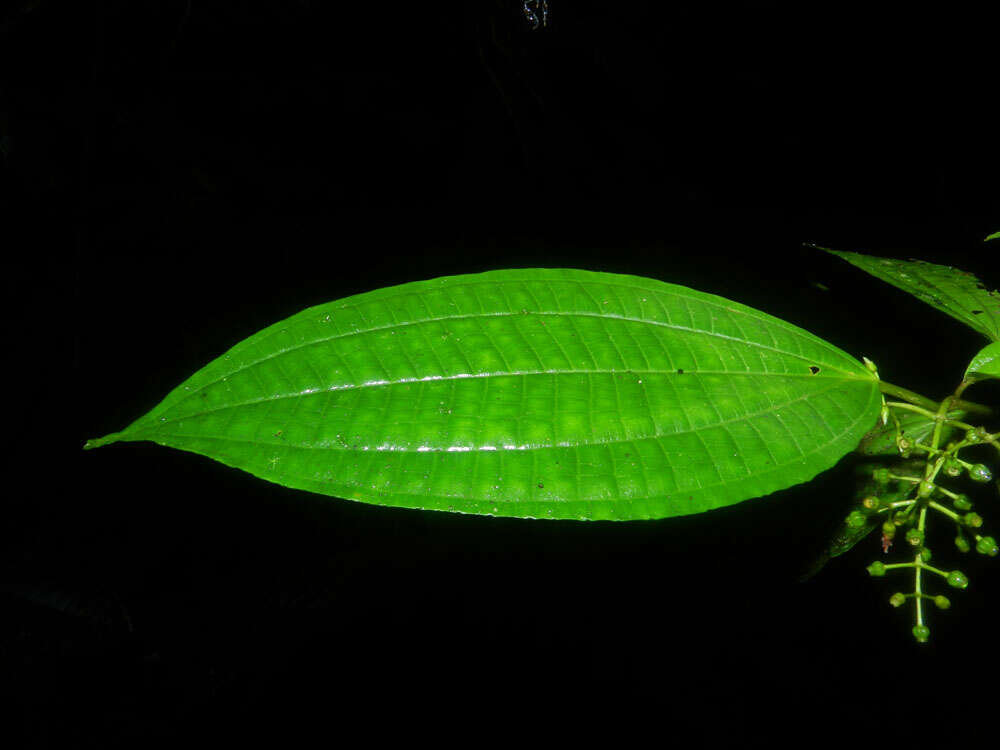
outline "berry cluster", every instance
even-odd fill
[[[932,552],[927,542],[928,520],[936,516],[945,516],[956,528],[954,543],[960,552],[968,552],[974,547],[979,554],[994,557],[1000,553],[995,537],[980,534],[984,519],[974,509],[969,495],[944,487],[944,482],[965,477],[973,483],[984,484],[993,481],[993,473],[986,464],[965,462],[958,454],[973,445],[990,444],[1000,452],[1000,433],[992,434],[981,427],[974,427],[948,415],[947,408],[954,397],[944,401],[936,413],[907,403],[888,402],[889,414],[896,422],[896,447],[903,460],[895,468],[879,467],[871,475],[876,491],[867,495],[845,520],[846,527],[864,531],[880,527],[883,553],[888,553],[894,544],[908,551],[908,561],[887,563],[875,561],[866,568],[872,577],[881,577],[893,570],[911,570],[913,575],[913,588],[909,593],[895,592],[888,601],[894,607],[900,607],[910,600],[914,601],[915,621],[912,632],[917,641],[923,643],[929,639],[930,631],[925,622],[923,604],[930,600],[938,609],[948,609],[951,603],[947,596],[926,592],[927,576],[940,576],[951,588],[964,589],[970,584],[967,577],[961,570],[944,570],[932,564]],[[895,413],[896,409],[915,411],[933,420],[934,426],[925,442],[904,437]],[[944,448],[939,447],[942,435],[965,430],[964,438],[950,441]]]

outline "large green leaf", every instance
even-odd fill
[[[988,290],[973,274],[952,267],[939,265],[919,260],[902,260],[877,257],[826,248],[818,248],[840,257],[861,269],[911,294],[960,321],[994,341],[1000,341],[1000,292]]]
[[[246,339],[173,390],[157,407],[121,432],[87,443],[89,448],[120,440],[147,440],[205,455],[285,486],[377,504],[516,517],[591,519],[646,519],[689,514],[763,495],[810,479],[852,450],[877,418],[881,402],[877,380],[862,363],[806,331],[747,307],[712,295],[650,279],[577,270],[521,269],[435,279],[382,289],[305,310]]]

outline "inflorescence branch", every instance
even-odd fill
[[[846,519],[847,525],[856,529],[869,528],[881,524],[882,552],[887,554],[897,536],[902,536],[913,555],[911,562],[873,562],[866,569],[871,576],[880,577],[893,570],[911,570],[913,575],[913,589],[909,592],[896,592],[888,599],[891,606],[898,607],[913,599],[915,623],[911,631],[918,642],[928,642],[930,630],[925,621],[923,602],[929,599],[938,609],[948,609],[952,604],[946,596],[927,593],[925,572],[944,579],[949,586],[961,590],[970,585],[967,576],[960,570],[945,570],[930,564],[932,553],[927,544],[928,521],[932,517],[943,516],[956,526],[955,546],[962,553],[971,550],[970,536],[978,553],[992,557],[1000,555],[1000,548],[993,537],[979,534],[984,519],[972,510],[973,504],[968,495],[943,486],[943,481],[965,478],[981,485],[993,481],[993,473],[987,465],[963,460],[958,454],[969,446],[988,444],[1000,451],[1000,433],[993,433],[948,414],[990,416],[992,409],[959,399],[968,383],[964,380],[953,394],[938,403],[907,390],[881,381],[882,392],[905,400],[885,402],[883,423],[894,422],[897,452],[904,460],[916,455],[924,463],[921,470],[906,474],[902,464],[891,472],[886,466],[875,470],[872,476],[879,491],[869,496]],[[934,421],[928,443],[905,437],[898,415],[899,411],[914,412]],[[964,430],[964,438],[942,444],[943,437]]]

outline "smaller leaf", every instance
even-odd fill
[[[816,557],[799,577],[799,581],[804,581],[816,575],[830,559],[845,554],[879,527],[885,519],[884,514],[871,514],[864,525],[857,527],[853,526],[846,520],[842,521],[830,536],[830,540],[824,550]],[[883,464],[872,462],[866,462],[855,467],[854,473],[862,481],[854,495],[856,502],[869,495],[878,495],[885,504],[904,500],[912,488],[912,484],[908,482],[892,482],[888,487],[878,485],[873,479],[871,474]],[[898,475],[919,476],[923,468],[923,462],[915,460],[894,467],[893,471]]]
[[[897,432],[896,422],[890,419],[886,426],[879,425],[864,436],[855,451],[867,456],[899,455],[896,442]],[[915,442],[925,442],[931,435],[936,421],[916,412],[906,412],[898,415],[900,436],[905,437]],[[941,438],[942,442],[947,442],[956,429],[945,424],[942,429]],[[961,410],[952,410],[947,417],[951,419],[962,420],[967,413]]]
[[[998,239],[1000,239],[1000,231],[991,234],[986,237],[984,241],[988,241]]]
[[[976,354],[965,373],[964,379],[973,382],[988,379],[1000,379],[1000,343],[995,342],[988,345]]]
[[[973,274],[959,269],[918,260],[902,260],[871,256],[845,251],[839,251],[812,245],[817,248],[838,256],[870,274],[907,292],[974,329],[993,341],[1000,341],[1000,292],[988,290]]]
[[[846,522],[842,523],[829,541],[825,554],[828,560],[846,553],[867,536],[881,523],[881,517],[872,514],[863,526],[855,527]]]

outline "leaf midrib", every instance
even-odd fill
[[[536,450],[560,447],[577,447],[581,445],[611,445],[633,440],[652,439],[698,432],[752,419],[759,416],[769,414],[781,409],[787,408],[793,404],[825,394],[837,387],[837,383],[832,383],[828,388],[805,394],[794,399],[777,403],[766,409],[739,415],[731,419],[718,421],[698,427],[691,427],[666,433],[655,433],[651,435],[627,440],[600,440],[584,443],[561,445],[536,446],[529,448],[520,448],[516,450]],[[231,405],[158,422],[146,427],[139,428],[132,435],[136,437],[126,439],[143,439],[137,436],[144,432],[155,433],[164,425],[223,411],[230,408],[236,408],[252,403],[263,403],[276,399],[262,399],[257,401]],[[288,442],[264,442],[249,440],[232,439],[236,442],[243,442],[264,446],[289,446]],[[219,436],[199,435],[188,435],[171,431],[171,437],[202,438],[224,440],[231,439]],[[312,450],[341,450],[334,447],[317,447],[295,444],[294,447]],[[317,394],[290,394],[281,398],[301,398]],[[792,375],[788,377],[817,377]],[[608,371],[623,374],[627,371]],[[415,453],[418,451],[398,451]],[[516,376],[511,373],[504,376]],[[130,431],[126,430],[124,436]]]
[[[764,471],[755,472],[752,476],[756,478],[778,471],[796,461],[800,461],[813,454],[818,453],[841,438],[843,434],[837,434],[829,440],[815,446],[812,450],[803,453],[795,459],[780,463],[776,461],[772,467]],[[204,435],[192,436],[174,435],[178,437],[193,437],[197,439],[237,442],[263,446],[290,447],[285,443],[272,443]],[[729,481],[724,480],[710,484],[699,485],[698,491],[729,485],[742,480],[737,478]],[[475,496],[457,495],[439,496],[454,500],[465,500],[477,502],[485,502],[482,498]],[[610,445],[628,442],[633,442],[637,439],[621,440],[606,441],[601,445]],[[851,424],[851,430],[867,415],[867,410],[857,417]],[[293,446],[302,450],[329,450],[324,448],[301,446]],[[310,478],[300,475],[293,475],[285,473],[285,476],[294,476],[305,480]],[[644,499],[649,500],[661,496],[652,496]],[[341,486],[354,486],[341,482]],[[640,438],[639,440],[652,439],[656,438]],[[551,446],[544,449],[549,449],[556,446]],[[578,500],[570,502],[584,502]],[[661,497],[669,497],[668,494]]]
[[[173,408],[185,402],[205,389],[239,373],[288,353],[298,351],[309,347],[380,331],[445,321],[486,318],[519,317],[525,313],[500,312],[496,313],[476,313],[421,319],[349,332],[305,342],[276,352],[243,365],[199,386],[168,408]],[[540,316],[577,317],[618,320],[661,327],[671,330],[714,337],[771,352],[815,364],[817,359],[756,342],[711,331],[627,316],[576,312],[530,312],[529,314]],[[852,376],[849,372],[823,360],[823,364],[847,377]],[[842,360],[844,355],[830,345],[825,345]],[[790,333],[797,333],[794,329],[785,329]],[[800,338],[806,338],[798,332]],[[815,344],[812,338],[807,339]]]

